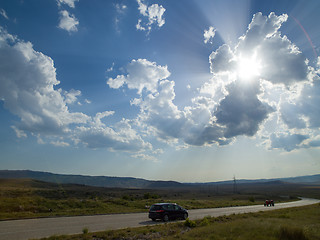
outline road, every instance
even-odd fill
[[[0,221],[0,240],[7,240],[11,239],[20,240],[24,240],[32,238],[37,238],[48,237],[53,235],[74,234],[82,233],[83,228],[88,228],[90,232],[103,231],[107,230],[131,227],[136,227],[148,225],[159,224],[160,222],[155,223],[148,219],[147,213],[132,213],[128,214],[110,214],[106,215],[84,216],[68,217],[46,218],[4,221]],[[303,198],[299,201],[275,204],[275,207],[265,207],[261,205],[234,207],[189,210],[189,218],[193,220],[209,216],[216,217],[226,215],[273,210],[278,209],[303,206],[318,203],[320,203],[320,200]]]

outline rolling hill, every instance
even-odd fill
[[[175,181],[155,181],[147,180],[139,178],[127,177],[94,176],[78,175],[57,174],[46,172],[35,171],[27,170],[0,170],[0,179],[33,179],[42,181],[62,184],[66,183],[77,184],[100,187],[123,188],[137,188],[141,189],[168,188],[173,188],[193,186],[207,186],[212,185],[233,184],[233,180],[227,181],[216,182],[196,183],[182,183]],[[313,185],[320,185],[320,174],[316,175],[287,178],[268,179],[246,180],[242,180],[244,179],[237,180],[237,184],[256,184],[281,183],[279,182],[289,183]]]

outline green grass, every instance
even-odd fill
[[[91,187],[80,185],[64,185],[24,179],[16,180],[10,180],[0,179],[0,220],[59,216],[87,215],[117,213],[142,212],[148,211],[147,207],[157,202],[175,202],[188,209],[224,207],[257,204],[262,204],[266,196],[260,195],[251,196],[252,194],[233,195],[233,193],[222,195],[218,195],[211,191],[206,191],[201,188],[198,192],[194,189],[164,189],[160,190],[144,189],[119,189]],[[278,197],[277,202],[285,200]],[[254,197],[255,201],[251,201]]]
[[[112,230],[95,233],[90,233],[68,236],[55,236],[48,238],[43,238],[42,240],[76,240],[128,239],[134,240],[137,239],[166,239],[170,240],[179,239],[189,240],[193,239],[216,240],[230,240],[234,239],[241,240],[253,239],[258,240],[320,240],[320,204],[308,206],[297,208],[293,208],[264,212],[226,216],[216,217],[207,217],[203,219],[195,221],[175,222],[166,224],[149,226],[137,228],[130,228],[119,230]]]
[[[188,209],[205,208],[210,208],[262,204],[265,199],[272,198],[276,203],[287,201],[296,200],[298,195],[320,198],[320,193],[319,188],[312,186],[306,187],[287,184],[265,185],[238,185],[238,194],[233,194],[233,185],[226,185],[182,188],[162,189],[131,189],[92,187],[81,185],[47,183],[45,182],[27,179],[0,179],[0,220],[31,218],[43,217],[62,216],[87,215],[117,213],[142,212],[148,211],[147,207],[158,202],[174,202]]]

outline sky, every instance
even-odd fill
[[[11,0],[0,0],[0,169],[26,169],[56,173],[101,176],[137,177],[153,180],[174,180],[182,182],[206,182],[233,179],[252,179],[289,177],[316,174],[320,173],[320,51],[320,1],[276,0],[264,1],[252,0]]]

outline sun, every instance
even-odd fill
[[[247,80],[251,80],[256,77],[260,76],[261,67],[261,63],[257,56],[256,52],[251,56],[244,56],[241,54],[238,56],[237,61],[237,74],[241,81],[242,80],[247,81]]]

